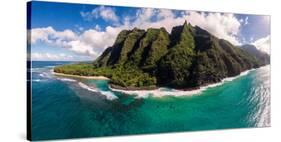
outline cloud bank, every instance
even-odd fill
[[[267,37],[261,38],[259,39],[252,43],[252,44],[256,46],[256,48],[266,53],[270,54],[270,36],[265,36]]]
[[[45,60],[50,61],[69,61],[74,60],[74,56],[61,53],[62,54],[54,54],[46,53],[42,53],[34,52],[36,53],[31,53],[32,60],[39,61]]]
[[[82,31],[81,33],[76,33],[69,29],[62,31],[57,31],[51,27],[36,28],[31,30],[31,43],[34,44],[39,41],[59,47],[66,48],[76,53],[90,56],[94,58],[98,57],[107,47],[112,46],[119,32],[124,29],[131,29],[135,27],[146,29],[151,27],[156,28],[165,27],[169,33],[172,27],[183,24],[185,20],[189,21],[193,26],[197,25],[208,31],[219,38],[225,39],[236,45],[242,45],[238,37],[241,25],[242,24],[248,24],[248,20],[246,19],[242,22],[232,14],[214,13],[186,11],[182,11],[178,14],[171,10],[163,9],[159,9],[143,8],[136,11],[135,15],[125,16],[121,19],[116,14],[113,8],[101,6],[89,12],[82,12],[80,13],[84,20],[91,20],[101,18],[106,21],[111,21],[115,24],[105,27],[102,31],[98,24],[95,28]],[[258,49],[265,50],[269,49],[269,41],[269,35],[267,38],[258,40],[253,43]]]

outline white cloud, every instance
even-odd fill
[[[72,51],[80,54],[89,55],[95,57],[96,57],[107,47],[112,45],[117,35],[121,30],[122,29],[114,28],[110,26],[109,26],[107,27],[106,27],[105,31],[99,31],[101,30],[95,28],[93,29],[85,30],[83,33],[79,34],[75,33],[70,30],[58,31],[54,30],[52,27],[42,28],[36,28],[29,31],[31,34],[31,43],[34,44],[39,41],[46,43],[52,46],[61,47],[66,48]]]
[[[136,27],[144,29],[151,28],[156,28],[165,27],[168,32],[171,32],[172,27],[183,24],[184,22],[184,17],[179,17],[181,18],[175,17],[175,15],[171,10],[163,9],[160,10],[148,8],[143,8],[138,11],[136,15],[137,18],[135,18],[136,20],[126,25],[127,28],[131,28]],[[155,18],[157,19],[153,21],[153,20],[151,19]]]
[[[202,12],[201,13],[195,12],[185,12],[187,13],[184,16],[187,20],[189,22],[193,25],[196,25],[206,30],[219,38],[221,38],[230,41],[232,44],[237,45],[241,45],[238,38],[237,37],[239,33],[241,24],[240,23],[238,19],[232,14],[214,13],[207,13],[209,14]]]
[[[136,15],[135,21],[131,22],[124,22],[123,28],[131,28],[136,27],[146,29],[151,27],[156,28],[165,27],[169,33],[174,26],[182,25],[184,22],[186,20],[194,26],[196,25],[208,31],[219,38],[225,39],[236,45],[241,45],[240,40],[239,42],[238,36],[240,29],[241,24],[237,18],[232,14],[213,13],[197,12],[185,11],[187,12],[182,12],[181,16],[177,16],[170,10],[165,9],[159,10],[148,8],[143,8],[138,11]],[[158,19],[154,21],[151,20],[154,16]],[[128,16],[127,19],[131,19]]]
[[[43,60],[46,61],[46,60],[49,61],[67,61],[74,60],[74,57],[71,55],[64,54],[62,53],[58,54],[42,53],[34,52],[36,53],[31,53],[31,59],[37,61]]]
[[[99,7],[94,9],[90,12],[80,12],[80,15],[85,19],[83,20],[90,21],[93,19],[96,19],[100,17],[107,21],[111,21],[118,22],[118,17],[115,13],[114,9],[113,9],[109,7],[101,6]]]
[[[256,46],[256,48],[260,50],[269,54],[270,54],[270,37],[268,34],[268,36],[261,38],[252,43],[252,44]]]
[[[151,27],[156,28],[165,27],[169,33],[171,31],[172,27],[183,24],[186,19],[189,22],[193,25],[197,25],[213,34],[219,38],[225,39],[236,45],[241,45],[237,37],[241,26],[240,21],[232,14],[210,13],[200,12],[192,12],[186,11],[182,12],[180,16],[174,14],[172,10],[160,9],[162,10],[147,8],[143,8],[138,10],[135,16],[126,16],[122,19],[122,23],[114,26],[107,26],[103,31],[99,25],[95,25],[95,27],[87,30],[85,29],[79,33],[72,32],[71,30],[57,31],[50,27],[40,28],[36,28],[31,30],[31,43],[35,43],[38,41],[44,42],[55,46],[60,47],[66,48],[77,53],[85,55],[89,55],[93,57],[93,59],[99,56],[107,47],[112,46],[119,32],[124,29],[131,29],[135,27],[146,29]],[[104,18],[104,19],[118,21],[118,17],[117,17],[112,9],[108,7],[100,7],[95,9],[89,13],[85,13],[81,12],[81,16],[85,18],[95,18],[100,16]]]
[[[47,43],[51,43],[55,41],[57,43],[58,43],[75,39],[77,38],[75,33],[70,30],[67,29],[63,31],[56,31],[51,27],[47,27],[45,28],[40,28],[32,29],[31,42],[31,43],[35,43],[38,40],[40,40]]]
[[[92,47],[94,51],[95,51],[98,53],[102,52],[103,50],[109,46],[111,46],[114,42],[117,35],[121,30],[120,28],[116,28],[109,26],[107,27],[106,27],[105,31],[95,30],[97,29],[91,29],[84,32],[80,37],[80,41]]]

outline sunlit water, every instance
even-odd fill
[[[32,136],[33,140],[50,139],[89,137],[153,133],[204,130],[235,128],[262,127],[270,126],[270,66],[266,66],[250,72],[246,75],[240,77],[224,84],[213,88],[209,88],[198,94],[177,97],[173,96],[157,97],[149,96],[146,98],[140,98],[133,95],[128,95],[111,91],[108,87],[108,81],[102,80],[89,80],[73,78],[64,78],[54,76],[51,71],[54,66],[69,63],[67,62],[32,62]]]

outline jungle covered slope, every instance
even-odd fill
[[[131,30],[124,30],[119,33],[113,46],[109,47],[92,63],[84,63],[60,66],[55,68],[54,71],[60,73],[88,76],[95,76],[102,75],[111,79],[110,83],[124,89],[137,89],[142,88],[147,89],[162,86],[170,87],[180,89],[187,89],[218,82],[224,78],[238,75],[243,71],[269,64],[271,56],[258,50],[252,45],[246,45],[241,47],[237,47],[225,40],[219,39],[197,26],[194,27],[186,22],[184,24],[173,28],[170,35],[165,28],[156,29],[152,28],[145,30],[135,28]]]

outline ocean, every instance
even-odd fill
[[[139,95],[130,95],[120,92],[112,91],[108,86],[108,80],[91,80],[75,78],[57,77],[52,74],[52,70],[54,66],[71,63],[71,62],[32,61],[32,64],[32,100],[32,140],[39,140],[61,139],[72,138],[93,137],[125,135],[173,132],[239,128],[266,127],[270,126],[270,66],[265,66],[247,73],[247,74],[226,82],[220,85],[202,90],[191,95],[183,95],[177,96],[173,95],[169,95],[161,97],[148,94],[144,97],[139,97]],[[161,92],[168,94],[171,89],[162,89]]]

